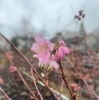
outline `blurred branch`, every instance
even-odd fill
[[[98,100],[99,100],[99,98],[96,94],[90,87],[87,83],[79,73],[70,60],[68,58],[66,59],[71,66],[80,78],[85,84],[87,87],[87,89],[88,87],[90,91],[95,95]]]
[[[66,79],[64,74],[62,66],[60,61],[59,60],[60,69],[62,74],[62,78],[64,81],[64,82],[66,85],[68,89],[71,96],[72,100],[76,100],[75,99],[70,89]]]
[[[25,80],[22,76],[20,72],[19,72],[17,68],[17,72],[23,82],[30,92],[35,99],[38,100],[36,96],[34,94],[31,89],[28,85]]]
[[[4,91],[1,87],[0,85],[0,90],[3,94],[7,100],[11,100],[9,97]]]
[[[56,99],[57,100],[59,99],[57,97],[54,93],[44,81],[37,71],[36,70],[32,65],[28,59],[15,47],[14,44],[11,43],[4,35],[0,34],[10,45],[14,48],[23,59],[27,62],[30,67],[31,68],[32,68],[35,73],[43,83],[53,95]]]
[[[41,99],[42,100],[44,100],[37,86],[34,78],[33,77],[33,71],[31,67],[31,73],[33,82],[38,93]]]

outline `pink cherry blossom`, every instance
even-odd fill
[[[57,63],[53,54],[52,54],[50,58],[46,64],[44,64],[52,67],[56,69],[60,68],[59,67],[59,64]],[[43,64],[45,63],[39,62],[39,64]]]
[[[55,59],[59,61],[60,60],[63,58],[63,53],[59,51],[61,50],[58,50],[55,55]]]
[[[59,43],[59,51],[62,52],[64,53],[62,54],[69,54],[69,50],[66,46],[65,42],[61,40]]]
[[[50,58],[50,53],[54,48],[54,44],[52,43],[48,40],[44,39],[40,36],[37,36],[33,39],[35,39],[36,43],[33,44],[31,48],[31,50],[35,52],[36,54],[32,57],[34,57],[38,58],[40,62],[45,63],[47,63]]]
[[[61,60],[62,59],[64,55],[69,54],[69,50],[66,46],[64,41],[61,40],[59,43],[59,47],[58,50],[55,55],[56,60]]]
[[[37,54],[32,57],[34,57],[38,58],[39,62],[40,62],[44,64],[48,63],[50,59],[50,52],[46,53],[45,52],[45,56],[40,56],[42,55]]]
[[[60,68],[59,67],[59,65],[56,61],[54,55],[52,55],[50,61],[49,60],[49,65],[54,67],[56,69]]]

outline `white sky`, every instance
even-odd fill
[[[59,31],[65,31],[66,29],[71,30],[78,30],[79,26],[79,21],[78,24],[75,24],[75,20],[73,20],[74,16],[79,10],[83,9],[85,14],[86,14],[85,19],[84,17],[84,22],[86,29],[88,33],[92,32],[93,30],[99,27],[99,12],[98,14],[99,8],[99,0],[0,0],[0,30],[5,36],[10,37],[16,34],[12,31],[13,29],[18,30],[21,26],[20,21],[21,23],[22,18],[27,18],[25,19],[31,18],[31,28],[32,28],[38,33],[44,30],[48,33],[45,34],[49,37],[51,37],[54,35]],[[71,22],[73,19],[72,25],[71,23],[70,27],[67,27],[67,24]]]

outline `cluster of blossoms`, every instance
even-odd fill
[[[59,43],[57,44],[52,43],[48,40],[44,39],[40,36],[38,36],[34,37],[34,38],[36,42],[36,43],[33,44],[31,48],[32,51],[36,53],[36,54],[32,56],[35,57],[39,60],[39,64],[42,64],[51,66],[56,69],[60,68],[59,67],[58,63],[57,62],[62,59],[64,55],[69,54],[69,50],[66,46],[64,42],[65,41],[59,41]]]

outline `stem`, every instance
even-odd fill
[[[33,77],[33,70],[31,68],[32,79],[36,89],[41,99],[42,100],[43,100],[43,98],[39,90]]]
[[[87,83],[82,77],[79,73],[74,67],[71,61],[67,58],[66,60],[67,60],[74,70],[78,75],[85,84],[96,97],[98,100],[99,100],[99,98],[96,94],[90,87]]]
[[[49,88],[49,85],[48,87],[42,78],[36,70],[32,65],[28,59],[15,47],[14,44],[11,43],[6,37],[1,34],[0,34],[10,45],[14,48],[23,59],[27,62],[30,67],[31,68],[32,68],[35,73],[43,83],[47,88],[53,95],[56,99],[57,100],[59,100],[52,90]]]
[[[1,87],[0,85],[0,90],[3,94],[7,100],[11,100],[9,97],[4,91]]]
[[[19,76],[23,82],[24,84],[30,92],[35,99],[38,100],[35,95],[34,95],[32,91],[28,85],[25,80],[22,76],[20,72],[19,72],[17,68],[17,72]],[[14,65],[14,62],[10,59],[8,58],[10,57],[7,57],[9,61],[11,64],[12,65]],[[16,83],[15,84],[15,80],[14,80],[15,86],[18,87]],[[13,77],[12,75],[12,79],[14,79]],[[18,88],[18,91],[20,94],[19,90]]]
[[[38,100],[34,94],[31,89],[26,82],[19,71],[17,69],[17,72],[23,82],[30,92],[35,99]]]
[[[62,74],[62,78],[64,81],[67,87],[72,98],[72,100],[75,100],[73,95],[68,84],[63,71],[62,66],[60,61],[59,60],[60,69]]]

